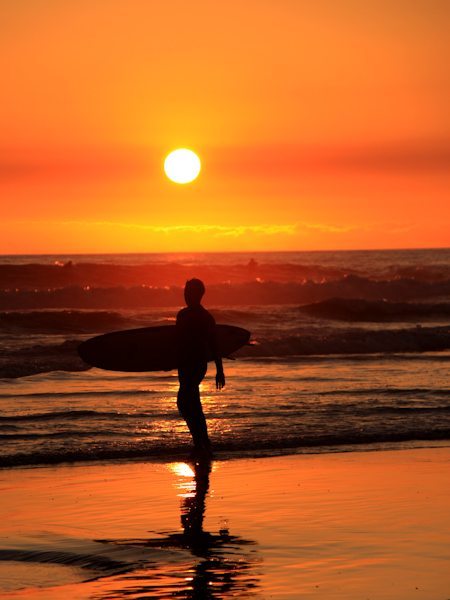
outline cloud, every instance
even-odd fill
[[[253,234],[258,236],[293,235],[306,234],[311,231],[317,231],[325,233],[347,233],[354,230],[354,227],[333,225],[332,224],[305,222],[298,222],[290,224],[223,225],[213,224],[193,224],[161,225],[130,222],[118,222],[105,220],[99,221],[78,220],[50,221],[43,222],[27,220],[16,222],[31,225],[77,228],[84,229],[88,228],[103,229],[120,229],[133,230],[137,232],[166,236],[181,234],[206,234],[218,238],[236,238]]]
[[[46,179],[78,182],[91,181],[104,181],[153,175],[156,171],[156,159],[151,160],[142,149],[131,147],[94,148],[89,146],[72,148],[62,147],[49,147],[22,149],[11,149],[0,146],[0,182],[12,180],[22,181],[27,179],[32,181]]]
[[[300,222],[289,224],[269,224],[245,225],[231,226],[212,224],[184,225],[159,225],[135,223],[129,223],[106,221],[84,222],[86,221],[64,221],[61,225],[79,225],[101,227],[116,227],[146,231],[150,233],[168,235],[180,233],[209,234],[215,237],[238,237],[250,234],[269,236],[281,234],[290,235],[294,235],[305,231],[312,230],[327,233],[346,233],[355,229],[347,226],[342,226],[320,223]]]
[[[72,226],[105,227],[122,228],[138,230],[156,234],[169,235],[181,233],[194,234],[204,233],[209,234],[215,237],[238,237],[249,234],[268,235],[286,234],[291,235],[297,232],[297,224],[268,224],[250,225],[230,226],[209,224],[187,225],[158,225],[135,223],[129,223],[106,221],[64,221],[59,224],[64,226],[68,225]]]
[[[438,172],[447,173],[450,166],[450,139],[389,142],[382,144],[351,145],[344,143],[332,145],[276,145],[237,147],[225,147],[217,149],[212,153],[217,170],[261,177],[297,177],[301,174],[317,172],[336,171],[393,172]]]
[[[331,233],[346,233],[352,231],[354,228],[346,226],[340,226],[324,224],[314,223],[310,223],[302,222],[297,225],[297,227],[306,229],[307,230],[317,230],[322,232]]]

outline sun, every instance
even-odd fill
[[[169,153],[166,157],[164,163],[164,170],[168,178],[172,181],[179,184],[184,184],[189,183],[196,179],[200,172],[201,166],[201,162],[196,153],[189,149],[183,148],[179,148]]]

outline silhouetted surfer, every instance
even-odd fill
[[[206,373],[208,354],[212,353],[216,366],[216,389],[222,389],[225,384],[225,379],[222,362],[217,346],[215,318],[200,304],[206,288],[200,279],[191,279],[185,284],[184,295],[187,307],[179,311],[176,322],[178,350],[178,374],[180,384],[177,401],[178,409],[185,420],[192,436],[195,452],[206,456],[211,455],[211,447],[204,415],[200,399],[199,386]]]

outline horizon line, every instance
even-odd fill
[[[386,252],[405,251],[450,250],[450,246],[424,246],[420,247],[379,248],[351,248],[329,249],[319,249],[309,250],[305,249],[291,250],[248,250],[202,251],[198,250],[194,251],[164,251],[126,252],[76,252],[20,253],[0,253],[0,257],[45,256],[97,256],[126,255],[139,256],[157,254],[168,255],[191,254],[285,254],[308,253],[343,252]]]

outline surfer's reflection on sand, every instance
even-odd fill
[[[255,542],[231,535],[227,528],[222,528],[217,535],[203,530],[203,524],[206,506],[206,498],[209,488],[209,478],[211,471],[211,462],[206,460],[189,465],[185,463],[180,463],[190,469],[193,477],[187,484],[181,484],[187,492],[182,495],[181,512],[181,521],[183,532],[178,538],[182,546],[189,549],[193,554],[201,559],[194,565],[190,587],[182,597],[191,598],[222,598],[229,595],[234,596],[239,592],[247,595],[258,587],[256,576],[252,570],[258,561],[255,547],[244,553],[245,547],[255,546]]]
[[[189,599],[215,599],[231,597],[250,597],[258,594],[259,583],[256,570],[260,561],[256,547],[256,542],[231,535],[225,526],[216,534],[205,531],[203,525],[212,463],[206,460],[194,463],[175,463],[170,467],[179,477],[178,487],[181,499],[181,518],[182,532],[175,533],[163,532],[162,536],[147,539],[119,540],[115,542],[121,545],[176,551],[187,551],[196,558],[194,563],[186,565],[185,555],[180,555],[181,565],[173,556],[165,562],[163,552],[156,561],[153,556],[147,570],[139,569],[136,578],[131,571],[122,578],[127,580],[127,585],[115,590],[114,598],[160,598],[173,597]]]

